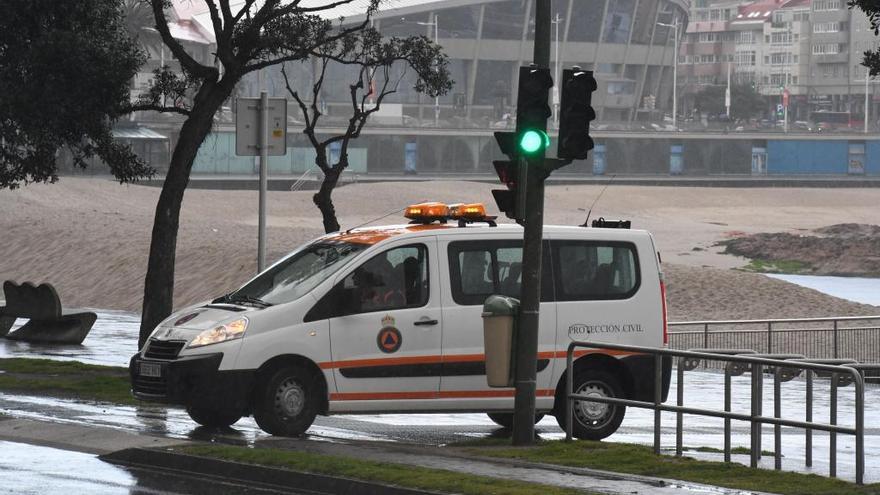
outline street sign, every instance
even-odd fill
[[[236,155],[243,156],[257,156],[261,154],[259,149],[260,137],[260,98],[239,98],[235,101],[237,106],[236,119]],[[286,137],[287,129],[287,100],[283,98],[268,98],[268,144],[267,155],[274,156],[281,156],[287,153]]]

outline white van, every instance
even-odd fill
[[[516,225],[496,225],[480,205],[450,209],[435,202],[407,209],[412,224],[358,229],[325,235],[293,252],[230,294],[180,310],[161,323],[129,365],[135,397],[184,405],[194,421],[205,426],[230,426],[243,416],[253,414],[259,426],[269,434],[291,436],[305,432],[318,414],[413,412],[486,412],[499,425],[511,427],[514,389],[488,387],[485,372],[481,307],[489,294],[519,295],[523,229]],[[564,386],[567,345],[574,339],[661,347],[666,344],[665,296],[657,251],[649,232],[616,228],[546,226],[544,236],[536,405],[539,416],[553,413],[564,426]],[[582,349],[577,352],[575,392],[653,401],[653,358],[644,355]],[[600,440],[616,431],[626,408],[586,402],[576,404],[575,436]],[[663,367],[663,399],[668,395],[670,362]]]

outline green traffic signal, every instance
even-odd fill
[[[544,150],[550,145],[550,139],[546,132],[539,130],[531,129],[524,132],[520,138],[519,143],[519,147],[522,152],[526,154],[534,154]]]

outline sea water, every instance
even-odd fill
[[[823,293],[840,298],[860,303],[880,306],[880,278],[837,277],[833,276],[787,275],[767,274],[771,277],[816,290]]]

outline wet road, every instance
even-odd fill
[[[0,492],[19,495],[61,495],[80,494],[103,495],[138,494],[163,495],[217,493],[236,495],[267,495],[281,492],[218,481],[191,477],[167,472],[156,472],[149,470],[114,466],[99,459],[94,455],[46,447],[0,441],[0,488]]]
[[[85,423],[166,437],[210,440],[238,444],[253,444],[270,438],[259,430],[251,418],[243,418],[233,428],[219,433],[196,426],[182,410],[150,406],[136,407],[105,406],[32,396],[0,395],[0,412],[11,416],[75,423]],[[319,417],[308,433],[310,440],[334,442],[352,440],[411,443],[425,445],[443,445],[465,440],[508,434],[482,414],[387,414],[379,415]],[[0,357],[40,355],[57,359],[73,359],[97,364],[126,365],[133,349],[138,322],[136,314],[117,312],[101,312],[95,328],[82,346],[57,347],[39,346],[0,340]],[[814,433],[814,465],[812,469],[804,468],[804,431],[784,428],[782,432],[783,469],[828,475],[828,433]],[[870,385],[866,391],[866,482],[880,482],[880,388]],[[723,406],[723,375],[714,372],[695,371],[686,373],[685,405],[719,409]],[[696,416],[686,416],[684,446],[723,448],[722,420]],[[653,412],[629,408],[621,429],[608,440],[619,442],[650,444],[653,440]],[[783,418],[804,419],[804,382],[796,380],[783,384]],[[854,477],[854,441],[851,436],[838,435],[838,475],[846,480]],[[750,378],[746,376],[733,378],[733,412],[749,413]],[[827,421],[829,410],[827,381],[816,381],[814,421]],[[841,388],[838,417],[840,425],[853,425],[853,388]],[[537,425],[537,433],[544,439],[557,439],[565,437],[553,417],[547,417]],[[670,449],[674,447],[675,414],[663,414],[662,444]],[[748,423],[734,422],[732,446],[749,447]],[[765,381],[764,414],[772,413],[772,380]],[[773,451],[773,428],[764,427],[763,449]],[[691,452],[687,455],[720,461],[721,454]],[[773,469],[773,459],[764,457],[761,466]],[[734,461],[748,463],[748,455],[734,455]],[[674,398],[675,372],[670,397]]]

